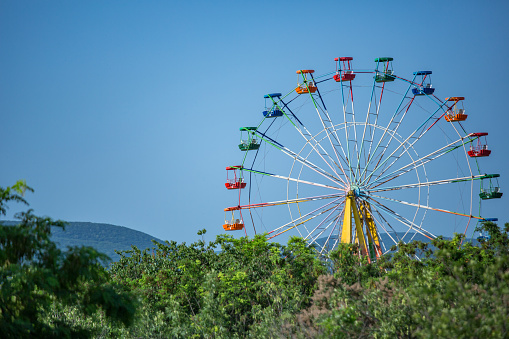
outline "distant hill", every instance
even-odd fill
[[[53,227],[51,239],[58,244],[59,248],[64,249],[68,246],[89,246],[107,255],[114,261],[118,261],[120,257],[114,252],[116,250],[121,251],[130,249],[133,244],[141,250],[154,247],[152,240],[163,242],[159,239],[142,232],[125,227],[108,224],[85,222],[69,222],[65,229],[65,231],[58,227]],[[7,225],[14,225],[18,222],[12,221],[0,221],[0,223]]]

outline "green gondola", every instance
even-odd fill
[[[501,198],[503,194],[503,193],[499,191],[501,189],[498,187],[492,187],[494,188],[487,189],[483,189],[479,195],[482,200],[494,199]]]
[[[255,150],[259,149],[260,145],[258,141],[255,136],[255,132],[257,129],[257,127],[242,127],[240,128],[241,134],[241,142],[238,146],[241,151],[246,151]],[[243,132],[246,132],[248,137],[247,139],[242,139],[242,136]]]
[[[392,74],[392,71],[390,70],[386,71],[388,72],[382,73],[378,73],[375,77],[375,81],[378,82],[390,82],[395,80],[395,78]]]
[[[378,63],[382,63],[384,68],[382,72],[378,72],[377,68],[377,72],[375,76],[375,81],[378,82],[390,82],[395,80],[395,76],[393,75],[392,64],[393,58],[391,57],[383,57],[379,58],[376,58],[375,61],[378,67]]]
[[[260,146],[261,145],[256,142],[258,141],[253,139],[251,142],[252,143],[242,143],[238,145],[238,146],[241,151],[257,150]]]
[[[484,180],[481,180],[481,185],[480,190],[482,191],[478,194],[482,200],[497,199],[502,197],[503,194],[504,193],[500,192],[500,188],[498,184],[498,180],[497,178],[501,175],[497,174],[494,174],[490,175],[486,175],[482,178],[480,179],[488,179],[490,184],[485,187],[484,182]],[[496,185],[492,184],[492,179],[496,180]]]

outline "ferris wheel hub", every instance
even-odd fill
[[[363,191],[356,185],[350,185],[350,189],[348,193],[349,197],[350,196],[358,197],[366,195],[364,191]]]

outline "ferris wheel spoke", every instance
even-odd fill
[[[378,206],[378,209],[375,207],[378,211],[380,216],[391,229],[392,231],[400,241],[403,241],[406,236],[410,231],[414,231],[430,239],[436,236],[424,229],[419,225],[398,213],[392,209],[381,203],[375,199],[371,195],[369,198],[374,204],[374,206]],[[387,219],[382,216],[382,213],[389,216],[400,223],[404,225],[407,229],[401,237],[393,226],[389,223]]]
[[[385,214],[390,216],[394,219],[408,228],[407,233],[406,231],[405,236],[409,231],[413,231],[418,233],[426,237],[431,240],[437,237],[430,232],[424,229],[419,225],[408,219],[404,217],[400,214],[380,203],[371,197],[369,198],[373,201],[380,207],[379,211]],[[404,241],[404,236],[400,238]]]
[[[363,179],[370,179],[370,177],[366,178],[368,171],[370,163],[373,162],[375,163],[375,170],[371,171],[374,172],[382,159],[391,142],[397,134],[397,132],[410,108],[413,101],[413,97],[408,104],[404,108],[406,107],[403,114],[402,113],[400,117],[400,112],[397,112],[392,118],[387,127],[383,129],[383,132],[373,152],[370,150],[368,154],[368,159],[366,164],[365,169],[362,174]],[[390,137],[386,145],[381,145],[388,133]],[[395,125],[394,130],[391,129],[391,125]],[[399,116],[399,118],[396,122],[395,118]]]
[[[334,249],[335,249],[340,240],[340,237],[338,236],[335,241],[332,247]],[[323,252],[323,249],[322,250]]]
[[[371,154],[375,155],[383,141],[388,130],[390,130],[392,125],[395,125],[396,130],[394,131],[394,135],[401,124],[413,101],[413,97],[409,103],[405,105],[406,109],[401,117],[397,121],[396,118],[400,115],[401,111],[400,109],[404,101],[405,100],[414,80],[416,76],[415,74],[413,80],[409,83],[409,87],[408,87],[399,104],[395,110],[382,134],[375,147],[372,154],[372,144],[370,144],[370,148],[368,154],[368,158],[364,168],[363,173],[359,176],[364,177],[367,172],[369,165],[373,158],[376,158]],[[385,83],[384,81],[382,88],[379,101],[377,107],[377,119],[378,117],[378,111],[382,103],[382,97]],[[388,143],[382,150],[382,157],[385,152],[389,146],[392,136]]]
[[[346,164],[346,160],[340,155],[336,153],[337,161],[331,157],[318,140],[314,138],[304,125],[301,125],[303,130],[295,126],[298,131],[301,135],[312,148],[332,170],[342,183],[346,186],[347,184],[340,174],[335,170],[331,164],[335,164],[337,168],[339,168],[344,177],[347,177],[345,170],[342,163]],[[329,134],[329,130],[325,129],[325,133]],[[324,158],[326,157],[330,160],[328,161]],[[326,136],[331,140],[330,139],[330,135]]]
[[[327,247],[332,236],[337,227],[339,222],[343,217],[344,211],[342,211],[337,217],[333,228],[332,229],[324,243],[320,252],[321,255]],[[335,248],[336,243],[339,239],[339,235],[336,240],[336,241],[331,248]]]
[[[351,160],[350,145],[350,141],[348,129],[349,129],[349,124],[347,116],[347,103],[345,103],[345,97],[343,87],[341,84],[342,107],[343,111],[343,116],[345,124],[345,129],[344,127],[345,133],[346,155],[349,171],[349,178],[350,182],[354,182],[355,172],[352,165]],[[353,126],[355,131],[355,123]]]
[[[337,172],[335,168],[330,164],[335,164],[343,173],[346,177],[343,167],[341,163],[342,158],[336,162],[325,150],[321,144],[316,140],[315,140],[311,134],[304,125],[297,117],[290,108],[282,99],[277,102],[271,97],[274,105],[285,114],[286,118],[290,121],[297,131],[312,148],[315,152],[327,165],[342,182],[346,185],[346,183]],[[294,118],[298,124],[295,124],[286,113],[285,108]],[[329,162],[324,158],[329,158]],[[283,107],[278,104],[281,103]]]
[[[273,206],[293,204],[294,203],[300,203],[304,202],[313,201],[337,198],[333,201],[324,206],[326,206],[334,202],[339,198],[345,196],[344,192],[343,194],[334,194],[317,196],[283,200],[264,203],[251,204],[245,205],[240,205],[226,208],[225,211],[241,210],[248,209],[261,208]]]
[[[436,114],[441,108],[442,110],[443,105],[435,110],[420,126],[416,129],[402,142],[400,144],[391,154],[378,164],[375,167],[372,172],[368,176],[362,183],[369,181],[376,171],[386,163],[389,159],[393,158],[397,151],[404,145],[408,148],[410,148],[419,140],[424,136],[429,129],[424,129],[426,125]],[[393,162],[397,161],[401,156],[397,156]],[[415,135],[420,131],[421,131],[419,135]],[[406,151],[403,150],[400,155]],[[386,169],[391,167],[389,165]]]
[[[314,245],[318,247],[321,247],[320,252],[322,254],[328,244],[333,233],[337,226],[340,219],[340,216],[335,216],[315,237],[309,240],[308,241],[308,247]],[[322,234],[326,232],[330,228],[332,228],[327,238],[322,245],[319,243],[317,241]],[[306,239],[313,233],[311,233],[304,239]]]
[[[422,132],[416,136],[412,134],[409,138],[402,143],[408,142],[408,140],[413,139],[413,141],[405,147],[410,148],[417,142],[446,114],[446,110],[442,107],[446,105],[443,102],[431,116],[432,118],[438,110],[442,109],[444,112],[440,117],[436,118],[434,122],[427,128],[424,126],[429,122],[429,118],[414,131],[414,133],[420,130]],[[386,161],[393,156],[394,159],[389,166],[386,165],[382,170],[379,176],[386,172],[394,163],[400,159],[405,150],[401,151],[401,152],[398,156],[394,156],[394,155],[402,145],[395,150],[394,150],[390,156],[386,158]],[[454,125],[452,125],[459,137],[462,138],[460,133],[459,133]],[[468,138],[471,135],[467,135]],[[463,146],[463,144],[459,146]]]
[[[348,154],[345,151],[338,136],[335,128],[332,124],[332,122],[328,116],[327,110],[325,112],[328,120],[332,125],[324,128],[324,130],[330,143],[334,153],[340,165],[340,168],[346,179],[348,176],[346,172],[351,170],[351,165]],[[343,167],[342,163],[344,163],[347,170]],[[325,125],[322,118],[322,125]],[[337,151],[339,150],[341,151],[342,155]]]
[[[341,200],[339,198],[333,201],[332,201],[327,204],[315,209],[314,210],[303,215],[267,233],[268,236],[273,233],[277,233],[269,237],[268,239],[271,239],[288,231],[306,223],[310,221],[335,208],[335,206],[329,206]],[[323,209],[323,211],[319,211]]]
[[[376,154],[379,148],[381,148],[381,153],[380,158],[382,158],[388,148],[393,137],[397,133],[397,129],[401,126],[403,120],[411,105],[413,101],[412,97],[409,102],[401,108],[404,102],[408,97],[406,96],[410,90],[415,79],[416,75],[414,75],[414,79],[410,82],[408,87],[399,104],[395,110],[382,134],[375,147],[372,154],[371,151],[371,145],[370,147],[366,164],[362,174],[360,174],[360,177],[364,177],[371,161],[377,157],[373,156]],[[389,140],[385,146],[381,146],[384,140],[388,130],[391,130],[391,125],[395,125],[395,129],[393,134],[390,134]],[[378,110],[382,103],[382,99],[383,91],[385,83],[383,83],[382,91],[380,97],[378,104]],[[401,111],[406,107],[403,113],[405,114],[401,115]],[[401,116],[397,121],[395,120],[400,114]]]
[[[381,159],[383,155],[388,148],[390,144],[397,132],[413,103],[416,96],[409,97],[408,94],[411,88],[416,83],[414,83],[416,75],[414,73],[414,77],[411,81],[398,77],[395,78],[408,82],[409,86],[408,87],[403,95],[401,100],[390,120],[388,123],[386,128],[377,145],[377,149],[382,144],[385,138],[388,131],[393,131],[386,145],[382,147]],[[404,106],[403,104],[406,99],[410,99]],[[405,112],[402,115],[401,112]],[[398,117],[399,115],[399,119],[395,119]],[[376,154],[376,148],[374,152]]]
[[[318,237],[322,235],[327,229],[337,218],[337,216],[333,216],[332,220],[329,219],[334,212],[340,207],[343,205],[339,204],[333,208],[328,215],[325,216],[322,221],[318,223],[316,227],[310,231],[308,231],[308,235],[303,239],[308,240],[317,230],[321,229],[321,230],[318,234],[314,236],[311,241],[309,241],[310,244],[314,243],[318,238]],[[328,224],[322,227],[326,222],[330,222]]]
[[[316,112],[329,141],[331,145],[333,151],[339,163],[341,163],[341,160],[346,161],[348,168],[350,168],[350,163],[348,155],[345,153],[340,141],[331,118],[328,112],[322,97],[317,86],[317,93],[320,100],[323,106],[322,108],[316,101],[313,95],[310,92],[310,97]],[[344,158],[338,153],[338,149],[342,151]],[[346,178],[346,173],[341,165],[342,171]],[[314,82],[314,79],[312,73],[311,75]]]
[[[294,159],[310,169],[321,175],[331,181],[337,184],[340,179],[332,175],[316,165],[306,159],[301,157],[298,153],[292,151],[278,142],[269,137],[256,129],[256,133],[260,136],[260,138],[276,148],[286,155],[293,159]]]
[[[340,161],[344,159],[337,155],[338,161],[334,159],[328,154],[320,143],[312,137],[307,139],[306,135],[311,136],[311,135],[307,130],[305,135],[301,130],[297,129],[311,147],[329,167],[344,185],[348,185],[347,184],[342,177],[331,164],[334,164],[343,174],[346,177],[345,171]],[[329,158],[329,162],[324,158]],[[328,131],[325,132],[328,133]]]
[[[375,77],[373,77],[371,94],[366,116],[365,124],[363,130],[361,149],[362,150],[358,153],[362,154],[365,141],[369,143],[368,157],[366,158],[369,159],[371,152],[374,136],[377,130],[370,125],[377,125],[379,113],[380,105],[376,101],[375,92],[376,84]],[[360,155],[357,160],[358,162],[357,167],[358,177],[360,178],[363,176],[360,172]],[[366,141],[366,131],[369,125],[370,132],[369,135],[369,140]],[[374,100],[375,112],[371,114],[371,107]],[[374,122],[370,122],[370,116],[374,114]],[[363,171],[364,174],[364,168]]]
[[[450,124],[454,129],[458,136],[464,135],[463,134],[459,132],[454,123],[451,122]],[[478,169],[479,173],[481,172],[479,167],[478,160],[477,158],[474,158]],[[469,171],[472,173],[470,162],[469,163],[467,159],[467,163]],[[468,133],[466,131],[461,124],[459,124],[461,127],[464,133]],[[466,158],[468,153],[465,149],[465,156]],[[471,135],[473,134],[469,133],[471,134],[466,134],[471,138],[472,138]],[[469,142],[471,142],[477,139],[471,139],[471,141]],[[444,115],[448,112],[446,110],[443,115]],[[465,147],[465,144],[463,144],[463,147]],[[448,111],[450,108],[451,107],[448,107]],[[477,140],[479,138],[478,136]]]
[[[392,244],[397,244],[402,241],[398,234],[391,224],[386,220],[378,209],[375,203],[372,207],[375,213],[372,214],[373,217],[376,224],[384,231],[386,236],[394,243]],[[380,241],[383,249],[383,254],[387,253],[390,249],[390,247],[388,251],[385,241]],[[385,226],[387,224],[388,228]],[[378,217],[377,219],[376,214]],[[381,234],[380,237],[381,239]]]
[[[366,189],[367,192],[372,193],[398,190],[403,189],[425,187],[447,184],[463,182],[482,179],[491,178],[493,175],[484,174],[482,175],[477,175],[465,177],[461,177],[434,181],[429,181],[411,184],[393,186],[389,187],[382,187],[375,189],[383,184],[376,185],[372,188]]]
[[[347,96],[347,103],[344,102],[344,93],[343,89],[344,87],[342,84],[341,89],[343,100],[344,109],[343,110],[344,114],[344,118],[346,123],[345,129],[349,130],[348,129],[348,122],[353,128],[353,140],[347,138],[346,143],[349,149],[350,142],[354,141],[353,142],[353,155],[348,151],[348,155],[350,159],[357,159],[357,166],[360,158],[359,151],[357,132],[357,125],[355,117],[355,107],[353,97],[353,92],[350,86],[350,96]],[[357,174],[355,170],[355,166],[351,164],[352,170],[352,180],[356,181]],[[347,108],[349,99],[351,99],[351,104],[350,108],[351,112],[348,112]],[[350,121],[347,120],[349,115]]]
[[[472,141],[471,140],[463,141],[468,138],[472,138],[470,134],[465,137],[463,137],[449,144],[414,161],[388,174],[382,176],[382,174],[394,165],[398,158],[395,159],[385,171],[381,173],[372,181],[369,183],[372,185],[377,182],[387,179],[385,182],[392,180],[410,171],[420,167],[428,163],[441,157],[446,154],[455,150]],[[479,137],[472,137],[475,138],[476,139]]]
[[[318,222],[319,218],[318,217],[323,217],[322,222],[320,222],[320,224],[326,221],[330,216],[333,212],[344,205],[344,200],[343,202],[341,199],[337,202],[332,202],[337,206],[332,206],[331,208],[327,208],[324,212],[325,213],[320,213],[316,216],[312,210],[314,217],[314,218],[310,218],[302,219],[299,218],[294,220],[293,221],[294,224],[298,219],[302,220],[295,226],[299,226],[302,225],[305,230],[307,234],[306,236],[302,235],[302,232],[299,231],[299,232],[303,238],[307,239],[316,229],[310,231],[307,226],[308,223]],[[324,216],[322,215],[332,210],[328,215]],[[312,219],[317,218],[316,222]],[[299,208],[299,214],[301,213]]]
[[[408,202],[396,199],[379,196],[375,195],[371,195],[371,197],[373,197],[405,205],[430,210],[461,216],[472,218],[480,220],[484,220],[485,219],[479,216],[469,215],[463,213],[455,212],[443,209],[435,208],[425,205],[413,203]]]
[[[344,189],[336,186],[332,186],[313,182],[300,179],[296,178],[288,177],[270,173],[260,171],[251,169],[243,168],[242,171],[247,171],[253,173],[260,174],[271,177],[285,180],[286,181],[291,181],[304,184],[320,187],[337,190],[342,191],[344,191]]]

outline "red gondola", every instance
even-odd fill
[[[241,170],[244,168],[241,166],[232,166],[230,167],[226,167],[227,175],[227,183],[226,181],[225,186],[228,190],[235,189],[242,189],[246,187],[246,183],[244,182],[242,177],[237,177],[236,171],[237,169]],[[229,171],[234,171],[234,178],[230,179],[228,175]]]
[[[491,152],[488,148],[486,137],[489,133],[472,133],[468,136],[473,137],[478,137],[475,145],[472,141],[472,143],[468,152],[469,157],[484,157],[489,156]],[[484,141],[481,141],[481,137],[484,137]]]
[[[333,77],[336,82],[350,81],[354,80],[356,75],[354,74],[352,69],[351,68],[351,61],[354,59],[351,57],[338,57],[340,58],[335,58],[336,64],[336,73]],[[340,66],[340,62],[342,62],[342,68],[338,67]]]

